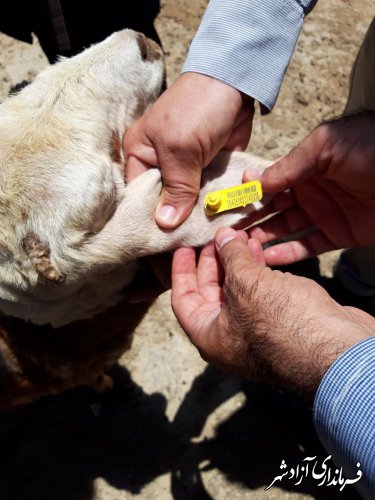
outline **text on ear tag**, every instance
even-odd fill
[[[214,191],[209,193],[205,196],[204,205],[206,215],[211,216],[224,211],[231,210],[236,208],[243,207],[261,200],[263,196],[261,184],[257,179],[243,184],[225,189]]]

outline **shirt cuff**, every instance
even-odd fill
[[[366,498],[375,498],[375,410],[374,406],[375,386],[375,337],[371,337],[354,346],[341,355],[330,368],[324,377],[317,391],[314,404],[314,421],[319,438],[337,466],[343,467],[346,477],[353,479],[360,468],[363,476],[355,485],[356,489]]]
[[[310,0],[211,0],[209,4],[197,33],[192,43],[182,72],[196,72],[213,77],[256,99],[269,110],[274,106],[287,68],[300,32],[305,14],[317,2]]]

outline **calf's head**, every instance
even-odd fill
[[[187,221],[174,232],[161,231],[154,222],[154,211],[162,188],[159,170],[150,170],[126,186],[124,179],[124,166],[121,142],[125,131],[159,95],[164,77],[162,54],[160,48],[142,35],[127,29],[113,35],[101,43],[70,59],[65,59],[43,71],[29,86],[3,103],[0,110],[0,312],[39,324],[51,323],[55,327],[80,319],[89,318],[120,301],[124,289],[134,278],[137,257],[166,251],[180,244],[202,245],[210,240],[219,225],[236,223],[244,217],[244,210],[210,221],[201,209],[204,192],[240,182],[243,169],[255,163],[266,166],[261,160],[239,155],[226,155],[217,160],[218,166],[208,172],[198,204]]]

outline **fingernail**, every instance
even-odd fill
[[[170,205],[165,204],[158,208],[156,214],[159,221],[163,223],[169,224],[173,223],[174,220],[176,216],[177,212],[176,208]]]
[[[218,248],[219,249],[220,249],[227,243],[237,237],[237,233],[234,229],[230,228],[221,228],[216,234],[215,238],[215,242]]]
[[[245,170],[243,175],[243,179],[247,181],[256,180],[258,180],[262,175],[262,174],[261,170],[257,167],[253,167]]]

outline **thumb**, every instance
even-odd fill
[[[292,187],[301,182],[311,177],[319,171],[324,163],[322,156],[322,152],[327,142],[327,125],[322,125],[313,130],[301,143],[296,146],[285,156],[278,161],[264,172],[260,179],[264,191],[268,193],[277,193]],[[243,179],[247,179],[247,174],[245,174]]]
[[[167,229],[172,229],[184,222],[191,212],[193,208],[200,189],[202,167],[197,162],[187,163],[179,161],[175,163],[172,161],[166,166],[161,165],[161,173],[163,181],[163,190],[156,211],[155,218],[158,225]]]
[[[251,250],[243,237],[242,239],[242,234],[231,228],[222,228],[217,231],[215,238],[215,243],[225,275],[242,275],[245,269],[261,267],[257,263],[252,256]]]

